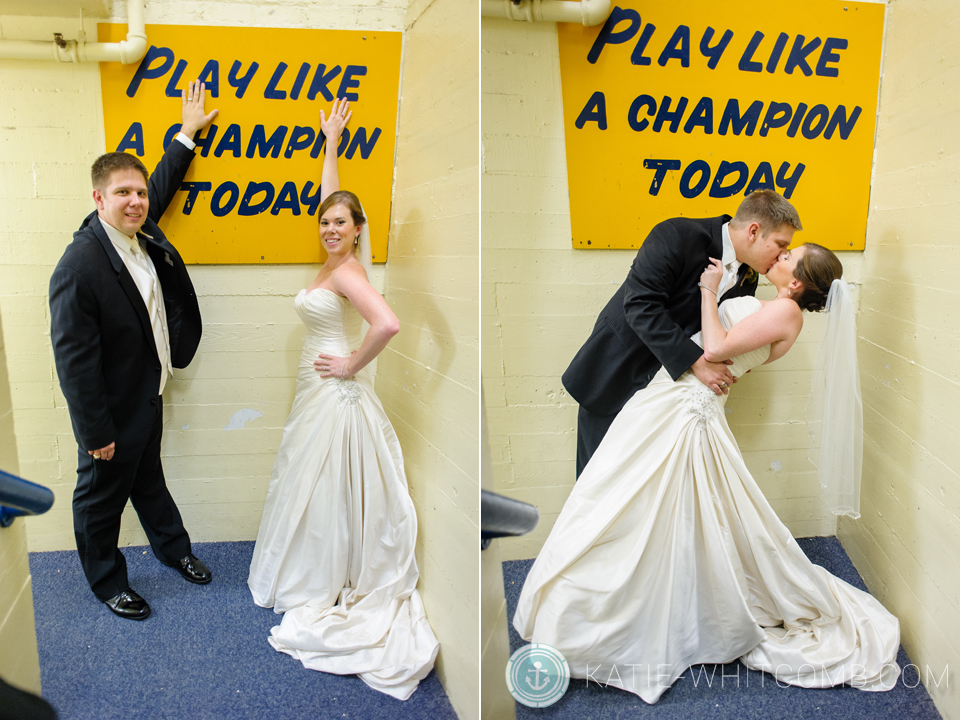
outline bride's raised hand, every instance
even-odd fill
[[[705,286],[716,294],[718,291],[723,271],[723,267],[720,260],[713,258],[709,258],[710,265],[705,269],[701,275],[700,280],[701,285]]]
[[[329,118],[327,118],[322,109],[320,112],[320,128],[324,135],[328,139],[338,139],[350,119],[353,111],[349,111],[349,101],[345,99],[335,99],[334,103],[331,109]]]

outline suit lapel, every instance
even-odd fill
[[[156,351],[152,325],[143,299],[137,286],[116,249],[110,240],[97,216],[91,223],[91,227],[104,250],[113,268],[117,272],[119,284],[132,306],[151,347]]]

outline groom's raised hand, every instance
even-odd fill
[[[182,122],[181,131],[184,135],[192,140],[197,132],[207,127],[217,116],[219,112],[216,108],[208,114],[205,113],[204,105],[205,99],[205,84],[198,81],[190,81],[187,89],[182,92]]]

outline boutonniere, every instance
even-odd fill
[[[756,282],[758,278],[758,273],[751,267],[744,276],[740,284],[742,287],[750,283]]]

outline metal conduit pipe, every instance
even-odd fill
[[[611,8],[611,0],[582,0],[578,1],[566,0],[521,0],[516,3],[511,0],[481,0],[481,15],[487,17],[496,17],[529,22],[541,21],[554,22],[579,22],[586,26],[594,26],[603,23],[609,15]]]
[[[143,0],[127,0],[127,13],[128,31],[125,40],[118,43],[91,43],[85,42],[82,28],[80,40],[64,40],[59,33],[55,33],[55,41],[33,41],[0,39],[0,58],[13,59],[48,60],[77,63],[82,62],[120,62],[124,64],[133,64],[143,58],[147,48],[147,38],[145,32],[144,7]]]

